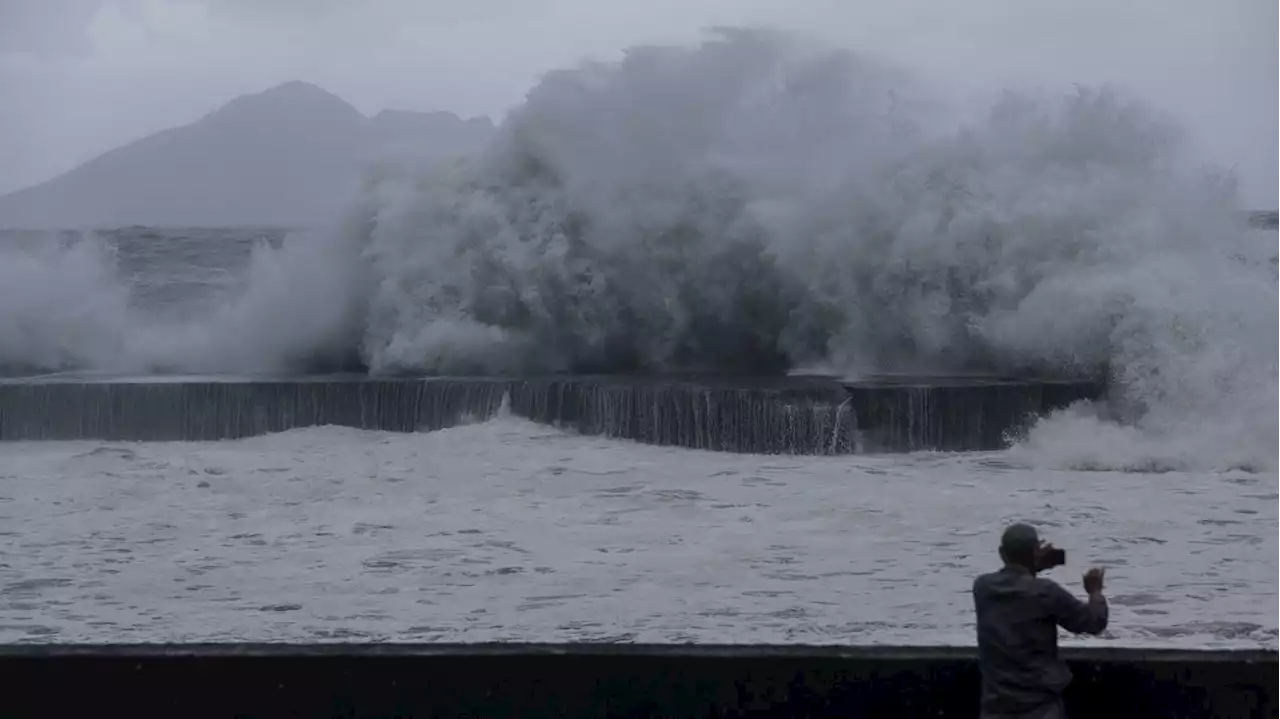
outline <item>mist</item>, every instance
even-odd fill
[[[44,181],[106,150],[168,127],[189,123],[235,97],[295,79],[312,82],[347,100],[369,116],[384,108],[449,111],[501,120],[547,72],[589,58],[612,60],[630,45],[693,41],[707,26],[764,26],[806,34],[827,43],[872,53],[911,68],[957,97],[987,107],[984,96],[1010,86],[1061,90],[1074,84],[1111,85],[1175,116],[1206,163],[1226,167],[1238,178],[1243,204],[1268,209],[1277,203],[1277,6],[1265,0],[1237,0],[1209,3],[1192,0],[1138,0],[1119,4],[1093,0],[1063,4],[984,0],[963,3],[808,0],[672,0],[597,2],[590,0],[482,0],[478,2],[289,0],[9,0],[0,6],[0,172],[0,193]]]
[[[332,92],[369,118],[384,108],[446,111],[494,119],[498,136],[468,162],[443,167],[406,157],[374,169],[328,227],[255,252],[241,292],[227,303],[176,324],[136,314],[108,258],[87,247],[6,258],[0,365],[51,370],[264,372],[354,361],[376,373],[696,370],[770,373],[818,363],[840,371],[985,369],[1109,375],[1113,402],[1093,415],[1052,418],[1038,425],[1038,439],[1134,432],[1157,454],[1196,454],[1213,466],[1273,466],[1275,418],[1275,247],[1242,225],[1240,210],[1277,206],[1277,5],[1264,2],[1082,2],[1070,4],[716,0],[597,3],[581,0],[455,4],[404,1],[92,0],[56,4],[23,0],[5,4],[0,24],[0,87],[12,111],[0,114],[0,188],[43,180],[124,142],[203,117],[238,96],[298,79]]]

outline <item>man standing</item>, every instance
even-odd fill
[[[1066,719],[1061,695],[1071,680],[1071,673],[1058,654],[1058,625],[1073,633],[1099,634],[1107,627],[1108,609],[1102,593],[1104,572],[1099,568],[1090,569],[1082,578],[1089,602],[1081,602],[1054,581],[1036,576],[1040,572],[1065,561],[1061,552],[1041,542],[1035,529],[1027,524],[1014,524],[1004,532],[999,551],[1005,568],[976,578],[973,586],[982,684],[981,705],[983,719]]]

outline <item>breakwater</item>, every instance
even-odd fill
[[[1105,391],[1101,384],[1078,381],[1029,380],[979,377],[881,377],[843,384],[860,431],[859,440],[864,451],[904,451],[927,450],[961,451],[998,449],[1007,445],[1009,436],[1025,427],[1029,419],[1082,400],[1100,398]]]
[[[961,378],[868,379],[850,383],[823,377],[755,379],[705,378],[560,377],[546,378],[372,378],[354,375],[275,378],[196,377],[140,378],[50,377],[0,380],[0,440],[87,439],[138,441],[190,441],[232,439],[309,426],[336,425],[387,431],[428,431],[493,417],[501,411],[581,433],[698,449],[775,454],[832,454],[929,449],[972,450],[1002,447],[1006,435],[1037,415],[1081,399],[1102,396],[1101,384]]]
[[[564,644],[434,645],[34,645],[0,646],[0,680],[6,688],[5,709],[14,716],[80,716],[114,712],[123,716],[309,716],[736,717],[757,716],[942,717],[960,719],[978,716],[979,676],[973,648],[959,647]],[[1064,697],[1070,717],[1126,716],[1171,719],[1247,719],[1276,716],[1277,656],[1274,650],[1192,651],[1103,648],[1064,649],[1075,678]]]

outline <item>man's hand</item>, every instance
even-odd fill
[[[1105,569],[1096,567],[1088,570],[1083,577],[1083,585],[1086,592],[1090,596],[1103,592]]]

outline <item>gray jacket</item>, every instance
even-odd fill
[[[982,677],[982,711],[991,714],[1014,714],[1038,708],[1057,701],[1073,677],[1058,653],[1058,625],[1073,633],[1099,634],[1107,627],[1108,611],[1106,601],[1099,592],[1083,603],[1052,580],[1034,576],[1023,567],[1007,566],[1002,570],[978,577],[972,586],[977,619],[979,661]]]

